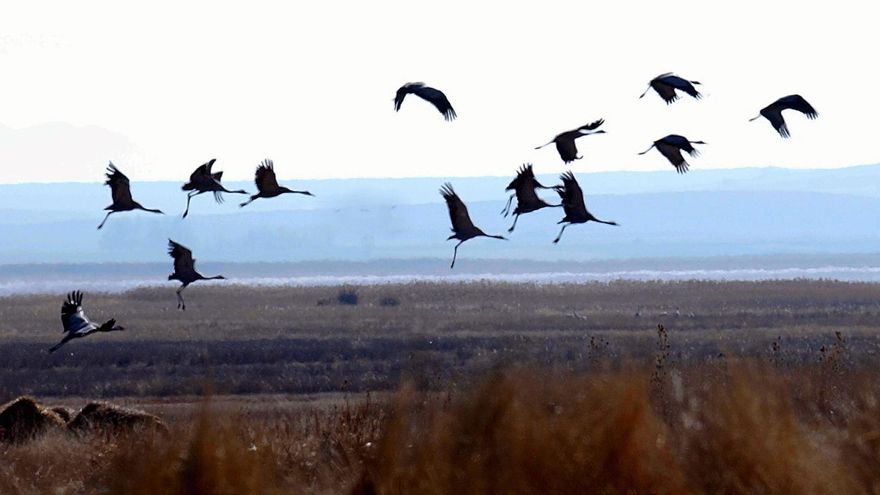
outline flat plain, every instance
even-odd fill
[[[50,356],[45,350],[61,338],[60,307],[64,294],[0,298],[0,398],[28,394],[39,396],[144,397],[200,394],[208,382],[216,394],[287,394],[395,390],[404,374],[437,381],[458,380],[506,363],[580,370],[601,359],[619,365],[649,365],[654,357],[657,324],[663,324],[669,333],[673,360],[691,362],[718,357],[771,357],[775,340],[788,361],[815,362],[821,358],[821,348],[834,343],[839,330],[847,340],[852,360],[874,360],[880,351],[880,285],[823,281],[783,281],[775,282],[629,282],[547,285],[473,283],[451,284],[412,284],[349,288],[256,288],[239,285],[187,288],[187,311],[177,311],[172,287],[140,289],[120,294],[86,293],[85,312],[96,321],[114,317],[128,330],[74,341]],[[339,302],[351,293],[356,294],[356,304]]]
[[[75,408],[99,398],[156,414],[169,425],[170,438],[146,435],[74,437],[56,431],[23,445],[0,446],[0,492],[9,493],[488,493],[875,493],[880,482],[880,371],[880,284],[796,280],[759,282],[627,282],[572,284],[423,283],[359,287],[257,288],[236,285],[192,287],[186,291],[187,311],[177,311],[172,288],[145,288],[118,294],[86,293],[85,312],[96,321],[115,316],[127,331],[73,341],[52,356],[45,351],[61,337],[59,316],[62,294],[0,298],[0,402],[29,394],[45,404]]]

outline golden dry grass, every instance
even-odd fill
[[[727,361],[663,369],[608,369],[583,373],[529,369],[499,370],[477,384],[427,392],[407,381],[390,399],[342,398],[301,407],[232,407],[209,402],[181,410],[167,418],[172,435],[97,435],[73,436],[50,433],[30,443],[4,446],[0,453],[0,493],[19,494],[55,493],[170,494],[372,493],[480,494],[484,493],[719,494],[771,494],[880,493],[880,373],[870,369],[842,370],[823,363],[779,370],[763,363]]]

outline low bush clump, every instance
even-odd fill
[[[357,291],[354,289],[347,288],[339,291],[337,295],[337,303],[344,305],[357,305],[359,301],[359,297]]]

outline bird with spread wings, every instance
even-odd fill
[[[111,189],[112,199],[113,203],[104,209],[109,210],[102,222],[98,225],[97,229],[101,229],[111,213],[130,211],[138,209],[154,213],[163,214],[162,210],[145,208],[139,203],[133,200],[130,188],[130,180],[110,162],[107,169],[105,185],[108,185]]]
[[[554,143],[561,158],[565,163],[569,163],[573,161],[582,159],[583,157],[579,156],[575,141],[578,138],[587,135],[606,133],[604,130],[596,130],[604,123],[604,119],[600,119],[572,130],[561,133],[556,136],[552,140],[545,144],[534,148],[539,149]]]
[[[82,338],[97,332],[123,331],[124,327],[116,325],[116,319],[111,319],[100,325],[90,320],[85,314],[82,305],[83,294],[80,290],[69,293],[61,308],[61,318],[63,326],[64,337],[60,342],[49,349],[49,353],[53,353],[69,341],[78,338]]]
[[[587,210],[584,200],[583,192],[572,172],[569,171],[564,173],[559,178],[564,184],[555,188],[561,199],[565,215],[563,219],[557,223],[561,224],[565,223],[553,243],[558,243],[563,233],[568,226],[574,224],[580,224],[592,221],[615,226],[619,225],[616,222],[600,220],[594,216]]]
[[[471,220],[466,206],[452,188],[451,184],[446,183],[441,187],[440,192],[446,202],[452,226],[453,235],[449,236],[447,240],[457,239],[460,241],[455,245],[454,254],[450,268],[453,268],[456,260],[458,247],[467,240],[477,237],[488,237],[498,239],[507,240],[503,236],[487,234],[473,224]]]
[[[168,241],[168,254],[174,259],[174,272],[168,276],[168,280],[176,280],[180,281],[182,285],[176,291],[178,302],[178,309],[186,310],[185,302],[182,295],[182,291],[190,284],[199,280],[222,280],[226,278],[221,275],[210,277],[205,277],[196,270],[194,265],[196,261],[192,255],[192,251],[186,247],[170,239]]]
[[[274,168],[274,162],[269,159],[265,159],[257,168],[255,174],[255,183],[259,193],[250,196],[249,200],[240,204],[241,208],[257,199],[262,198],[270,198],[289,193],[301,194],[311,196],[315,195],[308,191],[292,190],[278,184]]]
[[[450,121],[455,119],[457,115],[451,104],[445,94],[440,90],[427,86],[421,82],[412,82],[404,85],[397,90],[394,100],[394,110],[399,111],[407,94],[413,94],[429,102],[443,115],[445,120]]]
[[[212,172],[212,167],[217,159],[213,159],[201,165],[191,174],[189,182],[182,186],[182,190],[188,191],[186,208],[182,216],[183,218],[187,217],[190,206],[190,202],[192,198],[200,194],[208,192],[212,192],[215,200],[218,204],[223,202],[222,193],[247,194],[246,190],[228,190],[221,183],[223,171]]]

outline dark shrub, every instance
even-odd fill
[[[355,289],[346,288],[339,291],[337,295],[337,300],[339,304],[348,305],[357,305],[359,300],[358,295]]]

